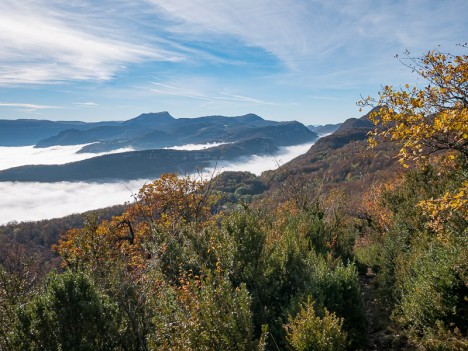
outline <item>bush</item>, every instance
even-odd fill
[[[318,306],[323,306],[328,310],[335,313],[339,317],[344,318],[343,327],[348,333],[348,340],[353,348],[357,348],[364,345],[366,340],[367,321],[363,305],[357,270],[354,264],[345,265],[339,260],[334,260],[329,255],[328,260],[322,257],[318,256],[312,258],[310,262],[312,270],[309,280],[307,292],[313,296],[315,301]]]
[[[17,346],[19,350],[116,350],[120,350],[119,329],[119,324],[116,311],[116,307],[108,298],[97,291],[89,278],[85,274],[68,271],[60,275],[52,275],[44,293],[36,296],[33,300],[18,310],[18,322],[16,326]]]
[[[347,345],[347,336],[346,332],[342,331],[343,319],[338,317],[333,313],[329,313],[327,309],[323,309],[322,318],[316,314],[313,305],[309,297],[307,302],[302,307],[298,314],[294,318],[290,317],[289,322],[285,327],[287,335],[287,341],[298,351],[337,351],[344,350]]]
[[[244,285],[234,289],[230,281],[221,275],[215,277],[209,273],[206,277],[181,277],[181,284],[179,288],[167,287],[161,291],[156,302],[157,312],[153,320],[156,330],[150,345],[155,349],[164,350],[256,350],[256,343],[253,339],[253,332],[252,315],[250,309],[251,299]]]
[[[466,255],[466,248],[468,244],[468,240],[462,239],[455,243],[443,244],[436,240],[431,241],[423,236],[413,241],[413,253],[404,261],[399,262],[396,281],[396,286],[401,298],[395,313],[396,320],[409,329],[414,335],[419,336],[438,330],[450,330],[458,327],[463,334],[467,333],[468,318],[465,313],[467,306],[466,297],[468,293],[467,282],[465,274],[467,268]]]
[[[366,238],[369,244],[357,248],[356,252],[359,260],[378,269],[377,281],[380,285],[381,291],[391,307],[393,320],[407,331],[410,341],[431,350],[452,350],[462,349],[467,343],[467,330],[468,320],[466,314],[467,307],[468,283],[467,279],[468,245],[467,215],[466,210],[461,204],[454,207],[446,199],[446,194],[451,194],[465,182],[468,176],[466,164],[441,158],[433,160],[433,164],[421,165],[406,174],[398,186],[382,193],[380,197],[381,203],[390,214],[386,228]],[[428,204],[439,204],[445,210],[441,211],[434,207],[430,212]]]

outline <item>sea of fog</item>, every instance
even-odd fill
[[[132,201],[134,196],[142,185],[152,180],[146,179],[108,183],[76,182],[41,183],[35,182],[0,182],[0,225],[13,221],[31,221],[61,217],[67,215],[105,207]],[[94,157],[102,154],[76,153],[83,145],[76,146],[56,146],[48,148],[35,149],[31,146],[19,147],[0,147],[0,170],[28,164],[62,164]],[[205,169],[204,177],[226,171],[248,171],[258,175],[264,171],[274,169],[307,151],[313,143],[305,144],[281,148],[274,156],[254,156],[240,158],[234,162],[219,162],[215,168]],[[182,150],[198,150],[217,145],[211,144],[187,145],[176,147]],[[132,149],[121,149],[112,152],[124,152]]]
[[[82,147],[90,144],[82,144],[84,145],[60,146],[56,146],[45,148],[34,148],[34,146],[8,147],[0,146],[0,170],[25,165],[36,165],[41,164],[45,165],[62,164],[86,159],[106,154],[106,153],[77,153]],[[131,148],[122,148],[107,153],[117,153],[134,150]]]

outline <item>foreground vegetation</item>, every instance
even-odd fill
[[[408,170],[385,180],[367,184],[363,191],[349,195],[344,187],[332,188],[299,175],[285,178],[277,189],[281,196],[251,197],[265,186],[252,177],[241,177],[222,188],[231,190],[229,201],[209,182],[168,174],[142,188],[134,202],[119,214],[105,218],[90,214],[83,227],[68,230],[53,247],[62,267],[49,271],[22,248],[0,264],[0,349],[13,350],[344,350],[374,349],[468,350],[468,155],[468,103],[467,99],[468,57],[431,52],[421,58],[410,59],[409,64],[432,84],[422,90],[407,87],[397,91],[385,86],[378,101],[367,99],[361,103],[379,106],[370,116],[376,125],[371,143],[380,144],[389,140],[400,147],[399,158]],[[373,321],[363,297],[363,276],[375,276],[378,301],[395,336],[391,339],[370,346],[369,338]]]

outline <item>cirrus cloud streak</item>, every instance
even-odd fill
[[[152,45],[146,44],[139,34],[126,26],[120,19],[109,13],[97,17],[96,14],[119,4],[108,2],[99,6],[85,0],[80,7],[64,6],[63,2],[55,0],[22,2],[5,0],[0,3],[0,85],[28,83],[49,83],[78,80],[107,80],[113,78],[116,72],[124,70],[127,64],[142,62],[146,60],[165,61],[180,61],[184,59],[184,55],[169,48],[161,42],[157,45],[154,39]]]

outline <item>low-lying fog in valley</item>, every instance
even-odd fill
[[[8,147],[0,146],[0,170],[26,165],[37,165],[41,164],[46,165],[61,164],[78,161],[110,153],[116,153],[134,150],[130,148],[125,148],[119,149],[106,153],[77,153],[82,147],[89,144],[82,144],[84,145],[61,146],[57,146],[45,148],[34,148],[34,146]]]
[[[26,221],[48,219],[124,203],[133,200],[134,195],[143,184],[150,181],[148,178],[138,180],[109,183],[70,182],[47,183],[27,182],[0,182],[0,192],[2,196],[0,203],[0,225],[13,221]],[[103,154],[76,153],[83,145],[75,146],[57,146],[48,148],[36,149],[31,146],[19,147],[0,147],[0,170],[28,164],[62,164],[94,157]],[[216,165],[216,169],[206,169],[202,176],[206,177],[225,171],[248,171],[258,175],[267,170],[274,169],[307,151],[313,143],[299,145],[281,148],[277,155],[267,156],[254,156],[242,158],[235,162],[220,162]],[[185,145],[176,148],[182,150],[197,150],[217,145],[209,144],[203,145]],[[121,149],[114,152],[132,151],[130,149]]]

